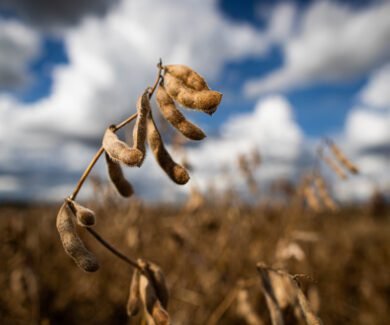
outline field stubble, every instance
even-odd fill
[[[134,257],[144,257],[159,264],[164,271],[170,294],[169,313],[174,324],[250,324],[251,320],[248,309],[254,311],[252,319],[268,324],[270,320],[255,264],[261,261],[275,268],[281,268],[292,274],[304,274],[299,281],[313,308],[325,324],[386,324],[390,317],[390,264],[390,234],[389,209],[377,212],[368,205],[346,208],[334,213],[311,214],[295,204],[272,206],[243,204],[218,198],[214,204],[206,204],[194,210],[165,205],[151,206],[134,199],[126,201],[107,195],[104,200],[87,202],[99,218],[95,228],[124,253]],[[126,303],[132,271],[128,266],[95,243],[86,231],[79,230],[80,235],[88,247],[92,247],[103,266],[97,273],[88,274],[75,267],[73,261],[64,254],[54,225],[58,206],[9,206],[0,206],[0,257],[1,261],[0,278],[0,319],[3,324],[139,324],[139,318],[127,319]],[[243,300],[250,304],[243,308]]]

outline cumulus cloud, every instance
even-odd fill
[[[227,60],[262,52],[265,46],[262,36],[247,25],[233,25],[224,20],[219,14],[213,3],[209,3],[208,8],[195,2],[191,6],[191,16],[187,14],[189,2],[168,1],[163,4],[155,1],[123,1],[120,7],[114,10],[103,19],[88,18],[80,27],[69,30],[65,35],[65,42],[69,58],[69,65],[55,69],[53,80],[53,91],[51,95],[32,105],[24,105],[19,109],[11,109],[15,122],[23,129],[43,130],[63,134],[96,137],[113,117],[120,118],[133,113],[135,97],[154,80],[156,62],[161,55],[165,62],[179,62],[190,65],[211,80],[215,77]],[[175,24],[167,24],[173,14],[175,19]],[[149,10],[153,6],[155,10]]]
[[[390,108],[390,90],[389,92],[390,84],[390,64],[387,64],[375,72],[371,78],[369,83],[361,93],[360,97],[363,103],[371,107],[378,108]]]
[[[344,81],[367,72],[390,58],[390,22],[388,18],[390,14],[390,3],[386,1],[380,2],[365,10],[352,8],[330,1],[316,2],[303,13],[296,32],[291,35],[283,45],[285,60],[284,66],[263,78],[251,80],[245,86],[245,92],[251,96],[278,90],[286,90],[310,84],[327,81]]]
[[[182,63],[192,66],[212,83],[218,76],[225,63],[237,59],[264,54],[272,42],[288,42],[296,37],[293,26],[296,22],[296,9],[291,5],[283,5],[276,7],[268,29],[262,32],[242,23],[238,24],[225,19],[218,10],[216,2],[168,0],[163,2],[145,0],[141,1],[122,1],[102,17],[83,17],[80,24],[63,31],[64,43],[68,54],[69,64],[54,68],[52,91],[49,96],[33,103],[21,103],[7,95],[0,95],[0,198],[9,198],[59,200],[69,193],[100,143],[100,137],[108,123],[119,121],[134,112],[137,95],[154,81],[155,65],[159,57],[163,57],[165,63]],[[227,166],[233,175],[237,174],[236,165],[237,155],[258,148],[263,155],[264,163],[256,177],[263,182],[272,178],[293,176],[302,166],[303,148],[307,140],[294,119],[292,108],[286,99],[280,96],[269,96],[258,101],[253,111],[245,114],[238,114],[223,125],[219,137],[209,138],[202,144],[189,148],[189,159],[196,169],[192,174],[193,182],[204,188],[212,178],[223,188],[226,180],[218,176],[221,166]],[[171,200],[189,188],[175,186],[163,173],[149,154],[142,169],[127,169],[127,174],[141,197]],[[382,135],[373,134],[371,140],[361,139],[358,130],[367,119],[350,116],[346,133],[350,142],[363,143],[359,148],[371,150],[374,144],[383,143]],[[351,15],[357,19],[365,14],[345,9],[347,19]],[[105,172],[104,164],[98,164],[96,172],[101,174]],[[19,71],[19,75],[25,75],[25,71]],[[81,194],[89,193],[87,188]]]
[[[0,19],[0,90],[12,90],[26,84],[26,82],[31,81],[31,77],[28,70],[28,66],[35,57],[39,54],[40,46],[40,38],[38,34],[30,28],[16,20],[4,20]]]
[[[69,143],[75,142],[84,145],[77,149],[76,153],[83,151],[90,152],[89,148],[98,146],[103,131],[107,124],[118,121],[134,112],[136,97],[155,79],[157,58],[162,57],[165,63],[182,63],[191,66],[211,81],[215,79],[225,63],[230,60],[263,53],[267,47],[266,37],[260,32],[246,24],[236,24],[224,18],[219,12],[215,1],[204,2],[171,0],[162,2],[147,0],[141,1],[123,1],[103,17],[85,17],[79,25],[63,31],[64,43],[68,54],[69,64],[54,68],[52,91],[49,96],[31,104],[21,103],[5,95],[0,96],[0,157],[2,157],[2,166],[19,166],[19,171],[14,172],[15,177],[21,177],[20,169],[26,168],[31,171],[33,179],[47,179],[49,170],[74,179],[74,166],[61,150]],[[77,164],[79,170],[88,163],[88,156],[81,154]],[[64,181],[63,177],[51,178],[52,186],[61,186]],[[22,151],[25,155],[22,161],[27,161],[29,166],[24,165],[20,159]],[[26,196],[39,193],[35,190],[34,193],[28,192]],[[0,174],[8,172],[3,169]]]
[[[297,16],[298,14],[296,6],[291,2],[285,2],[287,3],[282,3],[274,7],[270,12],[269,24],[268,29],[268,34],[271,41],[276,43],[279,42],[283,42],[287,41],[289,37],[293,34],[297,20]],[[261,6],[258,11],[262,10]]]
[[[344,200],[364,199],[370,196],[374,190],[380,190],[389,193],[390,187],[389,161],[390,157],[390,107],[385,100],[388,93],[388,87],[383,84],[386,80],[388,66],[385,67],[374,74],[360,93],[360,96],[363,100],[363,105],[352,108],[348,114],[345,123],[344,130],[340,137],[340,141],[348,154],[358,166],[361,172],[359,175],[353,177],[347,182],[342,182],[336,183],[336,190],[337,196]],[[380,106],[382,109],[375,109]]]
[[[255,148],[261,152],[263,159],[263,163],[257,178],[266,181],[279,177],[292,177],[296,171],[296,166],[301,156],[304,137],[302,131],[295,121],[290,105],[284,97],[278,96],[270,96],[257,102],[253,112],[239,115],[233,117],[223,125],[220,138],[209,139],[202,145],[189,151],[189,159],[195,168],[194,176],[201,187],[205,188],[211,180],[216,180],[216,184],[223,188],[227,186],[226,179],[217,177],[222,167],[230,171],[234,182],[238,183],[241,178],[237,170],[237,157],[241,154],[248,154]]]
[[[358,150],[364,151],[365,149],[374,148],[379,148],[388,146],[390,149],[390,121],[388,112],[377,112],[372,110],[361,108],[354,108],[349,114],[347,118],[345,127],[346,139],[350,144],[350,146]]]

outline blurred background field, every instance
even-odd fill
[[[389,206],[377,195],[367,203],[343,208],[336,213],[322,212],[314,215],[293,196],[283,203],[266,202],[249,205],[228,193],[216,197],[214,192],[207,193],[208,200],[191,206],[147,205],[134,198],[128,202],[120,201],[103,188],[98,200],[87,203],[96,211],[98,218],[97,230],[124,253],[134,258],[143,257],[159,264],[164,270],[171,296],[168,310],[174,324],[206,324],[240,280],[248,281],[248,291],[252,307],[265,324],[270,323],[255,264],[262,261],[273,267],[282,268],[293,274],[304,274],[302,285],[312,305],[325,324],[387,324],[389,319],[390,279],[390,231]],[[1,262],[0,277],[0,317],[3,324],[136,324],[139,320],[128,321],[125,306],[132,272],[128,265],[116,259],[81,230],[81,236],[98,256],[102,269],[91,275],[80,270],[64,252],[55,229],[55,217],[59,205],[2,205],[0,209],[0,258]],[[218,324],[248,324],[237,310],[237,301],[233,300],[218,318]]]

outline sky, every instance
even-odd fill
[[[237,156],[258,149],[263,157],[263,165],[256,172],[255,178],[263,187],[278,178],[295,179],[306,168],[312,167],[316,160],[316,149],[324,137],[331,137],[359,167],[362,173],[341,183],[322,165],[323,171],[339,201],[367,199],[375,189],[389,190],[390,114],[390,1],[326,1],[152,0],[119,0],[115,1],[59,0],[0,0],[0,201],[28,200],[37,201],[58,201],[70,194],[79,177],[101,143],[102,134],[107,126],[133,114],[138,95],[154,81],[157,61],[161,57],[164,64],[184,64],[193,68],[207,79],[210,87],[224,93],[222,104],[213,116],[185,111],[186,115],[206,131],[208,137],[202,142],[188,144],[188,160],[193,166],[190,184],[180,187],[171,183],[149,154],[141,169],[133,168],[125,171],[139,196],[145,199],[171,201],[184,197],[193,185],[205,191],[212,183],[221,190],[230,186],[222,170],[230,171],[229,181],[242,190],[244,185],[237,166]],[[106,180],[104,162],[99,162],[94,173]],[[80,195],[87,197],[92,193],[89,182]],[[180,162],[180,153],[173,153],[174,157]]]

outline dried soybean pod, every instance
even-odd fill
[[[148,264],[144,261],[138,259],[138,264],[142,267],[145,274],[141,274],[140,277],[139,287],[140,293],[140,297],[145,309],[146,314],[148,323],[153,324],[153,321],[158,325],[170,324],[169,315],[162,305],[158,298],[155,288],[151,280],[153,276],[148,268]]]
[[[64,202],[64,203],[61,207],[57,216],[56,225],[65,251],[75,262],[80,268],[87,272],[94,272],[98,270],[99,266],[98,262],[96,258],[84,245],[77,233],[75,227],[73,219],[72,211],[69,207],[68,202]]]
[[[359,172],[358,168],[349,160],[341,150],[332,140],[328,140],[327,142],[330,148],[334,155],[343,166],[347,169],[353,174],[358,174]]]
[[[265,297],[271,320],[273,325],[284,325],[283,315],[280,307],[278,301],[275,296],[275,290],[272,285],[268,268],[262,263],[257,263],[257,269],[259,273],[263,291]]]
[[[167,93],[162,84],[160,84],[157,90],[156,99],[161,112],[164,117],[168,122],[185,136],[190,139],[195,140],[202,140],[206,136],[202,130],[190,122],[186,120],[184,116],[177,108],[173,100]]]
[[[321,156],[321,157],[326,164],[330,167],[339,178],[343,180],[347,179],[347,176],[341,168],[330,158],[326,156]]]
[[[129,291],[129,296],[127,304],[127,313],[129,317],[132,317],[137,315],[139,311],[140,297],[140,287],[139,289],[140,276],[139,272],[136,268],[133,273]]]
[[[209,88],[204,78],[201,76],[196,72],[189,67],[184,65],[168,65],[164,67],[165,71],[175,77],[183,81],[184,84],[188,87],[198,91],[203,90],[209,90]]]
[[[187,183],[189,179],[189,176],[186,170],[181,166],[175,162],[173,160],[170,155],[165,148],[160,134],[153,120],[151,112],[148,114],[147,125],[147,137],[149,145],[156,159],[160,166],[172,180],[176,183],[181,185]]]
[[[169,297],[169,293],[166,284],[165,277],[160,267],[154,263],[148,262],[147,267],[150,272],[152,282],[159,300],[164,308],[167,308]]]
[[[108,172],[110,179],[119,193],[124,197],[129,197],[134,193],[133,189],[131,185],[125,178],[123,174],[122,169],[119,163],[113,161],[107,153],[105,153],[105,155],[107,166]]]
[[[310,209],[311,209],[316,212],[318,212],[321,210],[321,206],[319,201],[314,190],[313,185],[311,181],[311,178],[308,178],[305,183],[303,191],[304,197]]]
[[[137,104],[137,119],[133,131],[133,137],[134,143],[132,148],[137,149],[143,154],[143,159],[139,162],[139,166],[141,165],[146,154],[145,142],[146,138],[146,132],[147,116],[151,109],[149,99],[149,93],[147,89],[138,99]]]
[[[296,290],[296,294],[298,302],[298,304],[301,310],[307,325],[321,325],[322,323],[321,319],[317,316],[311,307],[309,302],[299,286],[296,280],[292,279],[291,280],[295,286]]]
[[[314,182],[318,191],[319,198],[321,199],[323,204],[329,209],[333,211],[337,211],[337,206],[336,204],[329,193],[325,182],[321,175],[317,174],[319,175],[315,175]]]
[[[138,166],[143,162],[144,155],[141,151],[135,148],[130,148],[127,144],[120,140],[114,132],[114,126],[110,126],[106,131],[103,138],[103,147],[112,160],[116,162],[121,162],[129,166]]]
[[[72,200],[68,201],[70,208],[75,216],[76,216],[77,222],[80,226],[87,227],[93,226],[95,224],[96,220],[95,214],[92,210],[87,208]]]
[[[180,79],[176,78],[168,73],[164,73],[164,85],[167,92],[171,97],[182,105],[189,108],[196,109],[211,115],[215,112],[222,98],[222,94],[218,92],[210,90],[205,90],[197,91],[190,88],[185,85]]]

